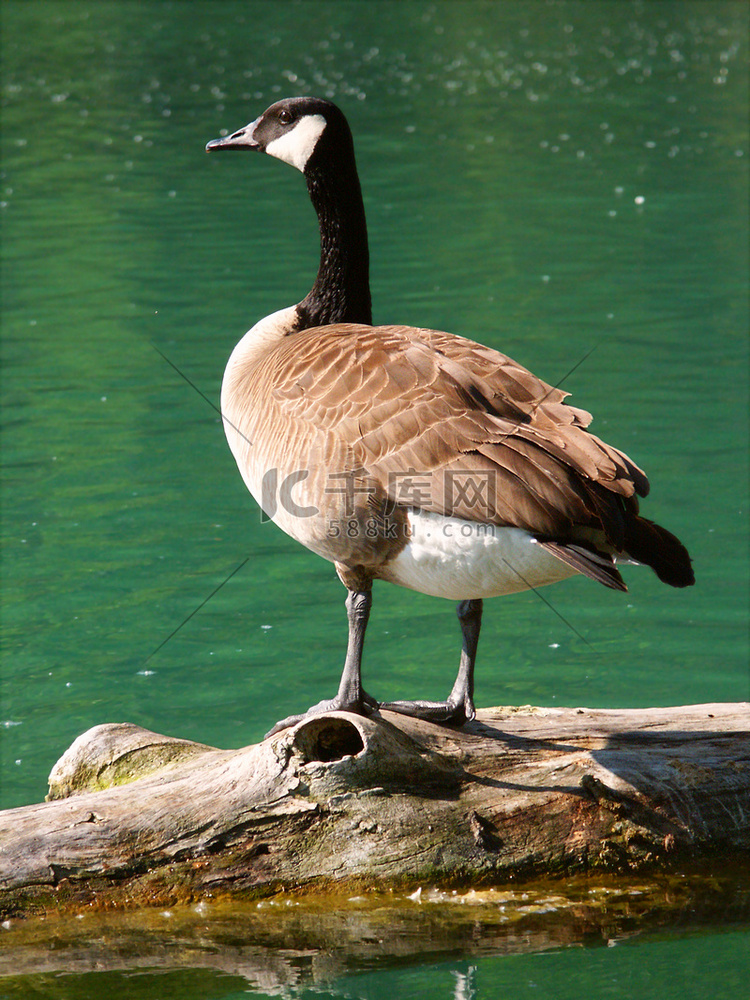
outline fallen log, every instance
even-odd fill
[[[0,913],[4,917],[93,906],[101,908],[167,905],[229,895],[253,899],[291,891],[319,892],[428,886],[489,886],[545,875],[588,871],[638,871],[668,862],[750,850],[750,705],[743,703],[625,711],[535,708],[481,710],[475,720],[458,731],[384,712],[367,719],[342,712],[318,716],[251,747],[227,751],[155,734],[129,724],[100,725],[80,736],[52,769],[48,802],[0,812]]]

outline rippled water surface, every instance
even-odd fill
[[[300,175],[270,158],[205,156],[205,141],[248,122],[279,96],[313,92],[337,100],[353,123],[369,223],[375,320],[448,329],[489,343],[572,393],[574,402],[594,413],[594,431],[631,455],[653,480],[644,511],[683,538],[693,554],[698,584],[688,592],[666,589],[648,570],[627,569],[627,596],[578,579],[534,593],[493,601],[486,607],[477,683],[477,703],[633,707],[747,699],[747,9],[744,3],[385,3],[103,3],[6,1],[3,6],[2,173],[3,548],[2,805],[40,801],[51,765],[77,734],[97,723],[120,720],[226,748],[257,741],[272,721],[334,692],[345,645],[344,592],[331,567],[261,521],[226,447],[215,408],[223,367],[234,343],[258,318],[305,295],[317,267],[317,228]],[[712,968],[738,960],[738,934],[700,939],[708,960],[698,964],[696,944],[674,939],[621,950],[481,960],[460,994],[458,964],[378,971],[340,984],[345,995],[540,996],[563,980],[572,996],[660,996],[734,996],[715,988]],[[382,585],[376,591],[365,662],[367,686],[380,697],[443,697],[454,678],[458,633],[450,604]],[[230,996],[239,986],[204,987],[186,982],[182,996]],[[676,988],[675,962],[691,987]],[[145,980],[130,995],[152,996]]]

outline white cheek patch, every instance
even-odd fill
[[[266,147],[265,152],[270,155],[290,164],[303,172],[308,161],[326,125],[325,117],[315,114],[301,118],[295,127],[270,143]]]

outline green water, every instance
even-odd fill
[[[477,679],[477,703],[632,707],[748,699],[747,400],[747,6],[723,2],[284,3],[7,2],[3,4],[2,220],[3,528],[2,806],[40,801],[50,767],[76,735],[96,723],[124,721],[226,748],[257,741],[273,721],[334,692],[345,647],[344,593],[331,567],[261,521],[227,450],[217,414],[158,352],[214,403],[230,348],[256,319],[304,296],[317,266],[317,228],[300,175],[270,158],[205,156],[205,141],[249,121],[279,96],[313,92],[340,102],[353,124],[370,229],[374,318],[451,330],[489,343],[571,392],[575,403],[595,413],[594,431],[630,454],[652,477],[645,512],[681,536],[693,554],[698,584],[688,592],[667,589],[647,570],[625,569],[631,591],[624,597],[579,578],[544,591],[557,615],[532,593],[487,604]],[[715,990],[714,975],[741,955],[738,935],[726,933],[603,952],[477,959],[476,997],[542,995],[561,979],[577,995],[696,996]],[[364,666],[367,687],[380,698],[445,697],[458,657],[457,626],[449,603],[381,585],[376,591]],[[455,994],[454,967],[426,964],[399,974],[381,969],[339,987],[347,995]],[[179,996],[235,996],[236,983],[203,987],[186,978]],[[155,650],[247,558],[242,569],[155,654]],[[127,995],[166,996],[141,976]],[[674,963],[693,970],[678,991]]]

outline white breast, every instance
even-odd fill
[[[265,455],[259,454],[253,443],[256,422],[261,416],[250,409],[245,387],[247,379],[252,377],[254,367],[262,357],[294,329],[297,319],[296,305],[280,310],[264,318],[252,327],[235,346],[226,366],[221,389],[221,412],[227,440],[247,487],[260,506],[264,508],[263,481],[269,463]]]
[[[575,575],[575,571],[542,549],[528,532],[515,528],[476,523],[432,513],[414,511],[409,513],[410,542],[379,574],[383,579],[426,594],[456,600],[493,597],[539,587]]]

